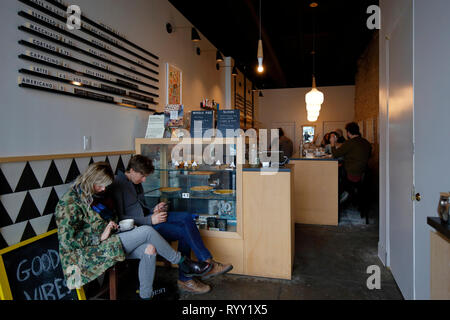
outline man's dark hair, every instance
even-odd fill
[[[134,155],[130,160],[127,167],[126,171],[129,172],[130,170],[131,169],[144,175],[148,175],[154,172],[154,167],[152,161],[152,160],[147,157],[140,155]]]
[[[282,128],[278,128],[279,132],[279,137],[283,137],[285,134]]]
[[[358,124],[354,122],[350,122],[352,123],[348,123],[345,128],[347,132],[353,135],[357,135],[361,136],[360,129]]]

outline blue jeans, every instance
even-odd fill
[[[191,248],[199,261],[204,261],[213,257],[204,244],[197,227],[193,220],[192,215],[187,212],[169,212],[166,222],[153,226],[154,229],[158,231],[163,238],[168,241],[178,241],[178,251],[184,256],[191,257]],[[180,269],[179,274],[179,280],[186,281],[192,279],[185,276]]]

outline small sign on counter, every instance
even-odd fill
[[[164,114],[162,115],[153,115],[149,116],[149,118],[147,130],[145,138],[147,139],[158,138],[162,138],[164,137],[165,127],[165,118]]]

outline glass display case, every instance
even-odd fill
[[[146,180],[143,184],[146,202],[150,208],[161,202],[166,202],[169,206],[169,211],[182,211],[189,212],[196,223],[201,232],[226,233],[240,233],[240,211],[237,203],[241,170],[241,166],[236,164],[237,146],[237,140],[233,138],[206,142],[202,140],[194,139],[177,143],[171,139],[136,139],[136,152],[152,159],[155,170]]]

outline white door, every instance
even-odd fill
[[[394,277],[405,299],[414,299],[414,274],[413,227],[414,205],[412,198],[412,188],[414,183],[413,124],[414,101],[413,96],[413,63],[412,6],[405,11],[390,35],[388,48],[389,66],[389,159],[390,214],[389,221],[390,247],[390,266]]]
[[[282,128],[286,136],[292,140],[294,148],[294,154],[295,154],[299,147],[299,141],[297,141],[296,136],[296,129],[295,131],[296,126],[295,122],[273,122],[272,125],[272,129]]]

